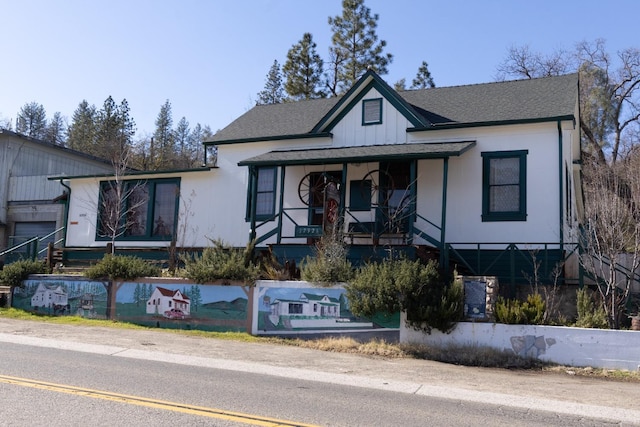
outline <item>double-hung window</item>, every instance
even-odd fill
[[[265,220],[271,218],[275,213],[276,191],[276,167],[261,167],[257,169],[256,194],[256,199],[255,215],[257,220]]]
[[[97,238],[104,240],[114,238],[118,240],[170,240],[175,234],[178,215],[179,179],[158,179],[156,180],[129,180],[117,182],[107,181],[101,183],[98,211]]]
[[[527,150],[512,151],[486,152],[481,153],[483,161],[483,198],[482,221],[526,221],[527,214],[526,207],[526,162]]]

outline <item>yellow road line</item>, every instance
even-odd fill
[[[202,407],[166,401],[90,389],[23,378],[0,375],[0,382],[15,385],[64,393],[112,401],[129,404],[179,412],[194,415],[220,419],[259,426],[270,427],[318,427],[313,425],[246,414],[212,408]]]

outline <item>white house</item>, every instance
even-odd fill
[[[205,142],[207,150],[215,150],[216,161],[194,170],[132,175],[126,178],[145,185],[146,206],[138,212],[141,228],[124,232],[117,242],[118,247],[166,249],[173,239],[179,247],[200,248],[210,245],[210,239],[219,239],[241,248],[254,238],[258,248],[269,246],[281,261],[298,260],[311,253],[318,238],[328,230],[340,231],[348,245],[351,262],[385,257],[397,250],[411,257],[438,258],[444,268],[456,266],[461,273],[498,276],[501,282],[514,286],[526,282],[523,272],[531,274],[533,254],[541,264],[541,277],[562,263],[566,280],[578,278],[575,255],[582,204],[578,85],[578,74],[534,79],[397,92],[370,70],[343,96],[254,107]],[[103,247],[108,239],[99,237],[101,191],[109,177],[75,176],[64,182],[71,190],[68,212],[66,246],[83,250]]]
[[[147,301],[146,312],[148,314],[156,314],[163,315],[166,311],[175,310],[181,310],[185,316],[190,316],[190,298],[178,290],[171,290],[160,287],[156,287]]]
[[[42,307],[44,308],[56,306],[66,306],[68,303],[68,296],[66,291],[60,285],[56,286],[48,286],[40,282],[34,294],[31,299],[31,307]]]
[[[336,318],[340,316],[340,302],[336,298],[332,298],[326,295],[317,295],[303,292],[298,300],[294,300],[276,299],[271,305],[271,316],[288,316],[292,315],[307,316],[313,316],[327,318]]]

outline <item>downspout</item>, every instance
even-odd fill
[[[563,172],[564,168],[563,157],[563,137],[561,125],[561,121],[559,119],[557,123],[558,131],[558,158],[559,195],[559,237],[560,251],[564,251],[564,213],[563,202],[564,198],[563,183]]]
[[[442,200],[442,209],[440,241],[440,267],[444,268],[445,261],[449,256],[445,256],[446,246],[445,240],[446,236],[446,214],[447,196],[448,164],[449,158],[445,157],[443,160],[443,177]]]

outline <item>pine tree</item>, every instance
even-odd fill
[[[60,112],[55,112],[51,120],[47,126],[45,135],[45,140],[53,144],[61,146],[65,146],[65,142],[66,128],[65,120],[62,116]]]
[[[383,52],[387,42],[383,40],[378,41],[376,33],[377,22],[379,18],[378,14],[371,15],[370,9],[364,5],[364,0],[343,0],[343,9],[342,16],[329,17],[328,21],[332,32],[332,45],[330,49],[330,55],[335,61],[334,75],[327,76],[327,85],[332,91],[334,95],[341,93],[349,89],[369,68],[380,74],[384,74],[388,72],[387,66],[391,63],[393,58],[391,54]]]
[[[171,105],[170,101],[166,100],[165,104],[162,105],[155,122],[156,127],[153,138],[153,143],[151,157],[152,170],[161,170],[171,168],[175,160],[175,156],[174,137],[172,128],[173,124]]]
[[[280,68],[278,61],[275,59],[267,75],[264,89],[256,95],[258,95],[257,105],[270,104],[275,104],[283,102],[284,98],[282,79]]]
[[[32,102],[24,105],[17,114],[16,125],[16,132],[17,132],[30,137],[44,140],[46,136],[47,123],[46,114],[44,107],[36,102]]]
[[[174,165],[179,168],[189,168],[194,166],[194,153],[192,152],[192,148],[190,144],[190,132],[189,122],[183,116],[178,123],[173,134],[174,136],[175,146],[177,153],[177,161]]]
[[[96,135],[96,123],[97,113],[94,105],[89,105],[87,101],[83,100],[78,106],[73,115],[71,124],[68,128],[67,145],[69,148],[87,153],[91,152],[95,143]]]
[[[427,62],[424,60],[418,70],[416,77],[413,79],[411,89],[420,89],[433,88],[436,86],[429,70]]]
[[[132,144],[132,140],[135,133],[135,123],[130,116],[130,109],[125,98],[118,107],[110,95],[105,101],[101,110],[97,112],[96,119],[96,140],[90,153],[94,155],[111,161],[120,170],[124,170],[128,168],[127,163],[129,159],[130,151]]]
[[[318,88],[321,83],[323,68],[323,62],[316,50],[316,43],[314,42],[310,33],[305,33],[300,41],[296,44],[292,46],[287,55],[287,60],[282,70],[285,81],[284,87],[288,95],[295,100],[320,98],[325,96],[324,92]]]

